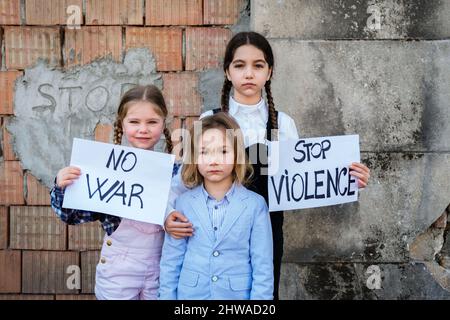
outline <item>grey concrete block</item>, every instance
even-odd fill
[[[280,299],[304,299],[308,300],[317,299],[335,300],[346,299],[393,299],[398,300],[433,299],[450,299],[450,292],[446,290],[434,279],[426,265],[418,263],[392,264],[372,264],[351,263],[303,264],[287,263],[282,265],[282,273],[280,283]]]
[[[419,151],[450,152],[450,109],[448,105],[450,96],[450,41],[422,42],[388,41],[312,41],[272,40],[276,63],[275,68],[273,88],[275,103],[278,109],[285,111],[295,119],[301,136],[305,137],[348,134],[359,134],[362,151]]]
[[[449,38],[450,33],[450,2],[445,0],[428,1],[424,0],[326,0],[282,0],[274,1],[252,0],[251,29],[261,33],[270,38],[323,39],[437,39]]]
[[[371,168],[371,178],[369,186],[360,193],[358,202],[354,203],[303,210],[290,211],[285,214],[284,231],[285,236],[284,249],[284,261],[304,263],[311,262],[387,262],[405,263],[410,261],[409,246],[419,234],[425,231],[442,213],[450,202],[450,173],[448,169],[450,164],[450,154],[428,153],[424,154],[386,153],[364,153],[361,160]]]
[[[231,26],[230,29],[234,35],[235,33],[246,31],[250,31],[251,7],[250,9],[251,1],[249,0],[245,0],[242,5],[241,11],[237,23]]]
[[[212,69],[200,73],[199,88],[199,92],[202,97],[203,103],[202,112],[221,107],[221,94],[224,81],[225,77],[225,72],[221,69]]]

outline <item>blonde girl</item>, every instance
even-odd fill
[[[57,175],[55,185],[51,191],[51,206],[62,221],[72,225],[95,221],[100,221],[103,228],[106,232],[103,243],[100,260],[97,266],[95,292],[97,299],[120,300],[156,299],[159,283],[159,266],[164,234],[164,230],[159,225],[135,221],[102,213],[62,208],[65,188],[81,176],[80,168],[69,166],[60,170]],[[166,126],[166,120],[168,113],[163,96],[158,88],[152,85],[135,87],[124,94],[120,102],[114,127],[114,144],[120,145],[124,139],[132,147],[149,150],[153,150],[161,135],[165,135],[168,153],[172,151],[172,144],[170,138],[170,133]]]

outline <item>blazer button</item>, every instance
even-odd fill
[[[106,260],[103,256],[100,261],[103,265],[104,264],[106,263]]]
[[[221,254],[217,251],[214,251],[213,254],[214,257],[217,257]]]
[[[111,246],[112,245],[112,241],[111,240],[107,240],[106,244],[108,245],[106,246]]]
[[[217,282],[218,281],[218,277],[217,276],[213,276],[212,279],[213,282]]]

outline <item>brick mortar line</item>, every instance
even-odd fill
[[[80,287],[78,290],[77,288],[77,294],[82,294],[83,282],[83,278],[82,273],[83,275],[82,262],[82,251],[78,251],[79,265],[80,275],[79,273],[80,279],[80,283],[79,281]],[[66,285],[67,287],[67,282]]]
[[[5,34],[5,30],[2,25],[0,29],[0,39],[1,39],[0,43],[1,59],[0,64],[1,62],[1,66],[0,70],[2,71],[6,71],[7,70],[6,65],[6,45]]]
[[[143,26],[146,26],[146,22],[147,18],[146,13],[146,2],[148,1],[144,0],[142,1],[143,19]]]
[[[182,68],[181,72],[182,72],[186,71],[186,67],[187,51],[187,34],[186,36],[187,27],[182,29],[182,40],[181,38],[182,44],[182,48],[181,52],[182,56]]]
[[[10,249],[11,244],[10,237],[11,234],[10,229],[10,206],[7,206],[6,209],[7,220],[6,235],[6,248],[9,249]]]
[[[87,8],[86,1],[88,0],[82,0],[82,19],[83,19],[81,23],[81,25],[85,25],[86,23],[86,6]]]
[[[20,0],[19,8],[20,12],[20,17],[19,15],[20,21],[20,25],[22,26],[26,25],[26,0]]]
[[[201,5],[202,13],[202,18],[201,22],[202,20],[202,25],[204,24],[205,20],[205,2],[206,1],[202,0],[202,7]]]
[[[126,39],[126,26],[121,26],[121,38],[122,42],[121,63],[124,64],[125,60],[126,52],[127,54]],[[156,60],[155,58],[155,62],[156,64]],[[155,68],[156,70],[156,67]]]
[[[28,170],[22,170],[23,178],[23,190],[24,206],[28,206],[27,198],[28,194],[28,190],[27,175]]]
[[[63,223],[65,224],[65,231],[66,235],[65,240],[66,240],[65,247],[66,248],[65,251],[73,251],[68,248],[70,248],[69,243],[70,239],[69,234],[69,225],[67,223]],[[59,220],[61,220],[60,218]]]
[[[23,291],[23,250],[20,250],[20,292],[22,295]]]

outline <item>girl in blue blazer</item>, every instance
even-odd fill
[[[184,213],[196,228],[192,237],[176,239],[166,234],[164,241],[160,266],[160,280],[159,299],[187,299],[191,300],[204,299],[236,300],[247,299],[269,300],[273,298],[273,246],[272,237],[266,237],[272,232],[269,212],[264,197],[243,187],[252,173],[252,168],[247,162],[240,129],[234,119],[222,112],[201,119],[201,130],[191,130],[191,138],[182,172],[183,183],[191,189],[176,199],[176,210]]]

